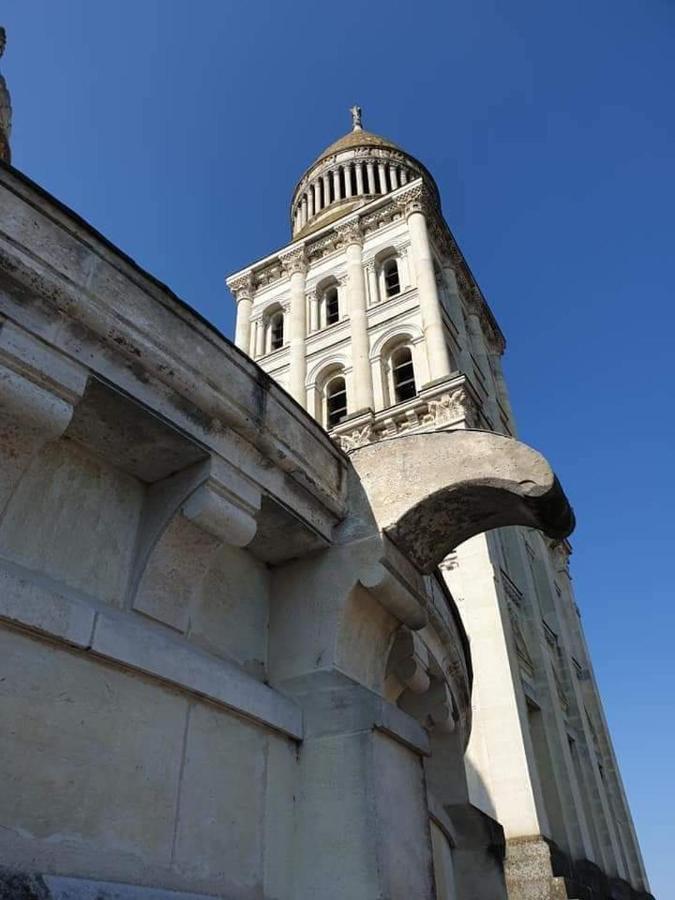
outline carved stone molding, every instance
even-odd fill
[[[423,424],[435,427],[442,427],[456,422],[463,419],[470,423],[476,422],[477,412],[473,400],[466,389],[462,387],[455,390],[436,399],[428,400],[428,411],[423,420]]]
[[[361,426],[346,434],[338,436],[338,442],[342,450],[346,452],[356,449],[369,443],[375,439],[373,432],[372,426],[369,422],[367,425]]]

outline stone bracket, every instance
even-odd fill
[[[147,491],[147,496],[139,527],[136,551],[127,592],[126,605],[132,608],[152,553],[172,520],[181,513],[218,542],[240,547],[248,545],[254,538],[257,528],[256,518],[261,506],[261,492],[222,460],[210,457],[150,486]]]

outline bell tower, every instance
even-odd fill
[[[10,137],[11,131],[11,117],[12,113],[10,95],[4,78],[0,72],[0,160],[11,163]],[[3,56],[6,44],[6,33],[4,27],[0,26],[0,58]]]
[[[236,343],[326,428],[344,451],[421,430],[482,429],[515,436],[516,430],[501,363],[505,339],[442,213],[438,186],[424,165],[394,143],[363,128],[361,108],[354,106],[351,131],[324,150],[308,168],[294,189],[290,209],[291,243],[226,278],[237,305]],[[473,807],[502,823],[506,837],[506,876],[511,900],[539,897],[618,896],[645,897],[649,888],[595,680],[569,575],[569,544],[551,542],[534,529],[510,528],[484,533],[460,545],[440,566],[457,604],[470,639],[474,673],[472,731],[465,760]]]

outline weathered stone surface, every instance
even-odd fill
[[[478,533],[506,525],[521,524],[539,528],[555,538],[567,537],[574,525],[573,514],[556,478],[544,458],[524,444],[488,432],[452,431],[400,437],[360,448],[351,457],[371,504],[379,525],[406,554],[425,572],[431,571],[459,544]]]

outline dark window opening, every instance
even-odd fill
[[[397,263],[395,259],[389,259],[384,265],[384,273],[385,291],[388,298],[400,293],[400,281]]]
[[[339,320],[339,305],[337,288],[333,287],[326,290],[324,299],[325,307],[325,321],[326,325],[331,325],[337,323]]]
[[[341,167],[338,171],[338,178],[340,197],[344,198],[346,195],[345,174],[344,171]]]
[[[345,381],[343,377],[337,377],[330,381],[326,389],[327,421],[327,426],[329,429],[334,427],[347,415],[347,399]]]
[[[271,349],[274,350],[281,348],[284,342],[284,328],[283,315],[280,311],[273,316],[270,323],[271,333]]]
[[[392,357],[392,369],[395,398],[396,402],[402,402],[410,399],[416,396],[416,389],[413,364],[411,352],[409,348],[405,347],[398,350]]]

